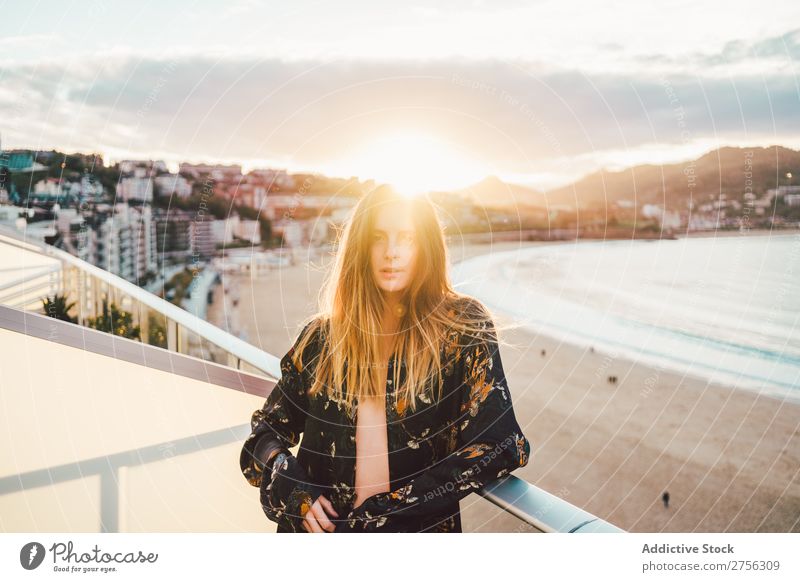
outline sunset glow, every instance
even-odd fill
[[[459,151],[455,145],[428,135],[407,133],[389,135],[368,143],[356,149],[354,153],[337,163],[340,175],[352,174],[392,184],[397,190],[406,195],[411,196],[438,189],[452,189],[461,188],[480,180],[489,172],[485,165],[470,158],[466,152]]]

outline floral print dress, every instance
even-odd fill
[[[390,357],[386,393],[386,416],[391,491],[374,494],[355,509],[355,444],[357,403],[350,411],[344,403],[323,394],[310,398],[306,392],[311,385],[315,355],[319,355],[321,335],[318,331],[303,353],[304,370],[298,369],[291,360],[297,341],[281,360],[282,375],[263,405],[251,415],[251,431],[240,453],[240,467],[249,484],[259,488],[262,508],[268,518],[278,524],[277,532],[307,532],[302,526],[303,517],[320,493],[330,500],[339,518],[329,517],[339,533],[362,532],[462,532],[458,500],[529,462],[530,445],[516,420],[493,326],[490,322],[480,340],[472,336],[467,340],[453,331],[441,349],[443,382],[441,399],[437,402],[432,395],[436,381],[418,395],[417,408],[413,413],[404,399],[397,399],[392,381],[393,367],[400,365],[400,382],[404,380],[404,362]],[[262,462],[274,448],[288,453],[288,448],[299,444],[301,432],[303,436],[297,456],[289,455],[273,472]]]

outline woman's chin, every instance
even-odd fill
[[[379,287],[386,293],[399,293],[404,290],[405,286],[396,285],[390,284],[384,284]]]

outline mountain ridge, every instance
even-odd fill
[[[796,182],[800,175],[800,151],[776,145],[767,147],[742,147],[726,146],[712,150],[692,160],[668,164],[643,164],[616,171],[604,169],[593,172],[570,184],[544,192],[528,187],[503,181],[495,176],[491,176],[457,192],[471,198],[480,204],[494,206],[507,206],[515,204],[531,206],[544,206],[559,205],[575,207],[577,200],[581,207],[601,206],[623,200],[643,204],[659,204],[671,209],[685,209],[690,199],[695,202],[716,199],[722,192],[730,199],[742,200],[748,186],[757,197],[763,196],[767,189],[787,184],[786,173],[792,171]]]

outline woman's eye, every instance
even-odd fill
[[[396,242],[403,244],[413,244],[415,241],[415,237],[412,235],[406,234],[402,234],[397,237]],[[386,241],[386,236],[382,234],[374,234],[372,238],[373,242]]]

